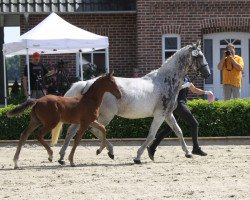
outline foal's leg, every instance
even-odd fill
[[[65,165],[64,157],[65,155],[66,150],[70,143],[70,141],[75,135],[80,126],[81,125],[75,124],[71,124],[73,125],[70,125],[67,131],[67,134],[62,147],[61,148],[59,153],[60,155],[60,159],[58,161],[61,165]]]
[[[73,146],[69,155],[70,166],[71,165],[73,168],[75,165],[73,159],[76,148],[79,144],[83,135],[89,126],[90,125],[81,125],[78,131],[77,132],[75,137]]]
[[[157,117],[154,117],[153,121],[150,128],[149,133],[146,140],[141,146],[138,150],[137,152],[137,156],[134,160],[134,163],[137,164],[141,164],[141,156],[144,151],[149,144],[152,143],[152,142],[154,139],[157,131],[163,122],[164,120],[165,119],[161,116]]]
[[[22,146],[25,142],[31,133],[41,124],[39,120],[31,113],[31,119],[28,126],[26,128],[22,133],[20,137],[20,138],[15,154],[13,159],[14,163],[14,169],[17,169],[18,168],[18,164],[17,164],[19,157],[19,156]]]
[[[113,113],[112,113],[108,115],[106,114],[107,115],[100,114],[100,116],[98,118],[98,122],[105,126],[107,126],[112,119],[113,119],[114,115]],[[112,159],[114,159],[114,154],[112,142],[111,144],[107,139],[106,142],[106,147],[108,151],[108,156]],[[90,130],[99,140],[102,136],[103,135],[101,131],[95,128],[93,128]],[[107,113],[107,111],[106,111],[102,113]]]
[[[191,158],[192,156],[192,154],[190,153],[184,140],[182,131],[176,121],[174,116],[173,115],[173,114],[166,116],[166,121],[168,124],[172,129],[178,137],[180,141],[182,148],[185,153],[185,155],[187,158]]]
[[[59,153],[60,155],[60,159],[57,161],[62,165],[66,164],[65,163],[64,158],[66,150],[70,143],[70,141],[75,135],[80,126],[81,125],[75,124],[71,124],[67,131],[67,134],[62,147]],[[106,116],[100,115],[98,119],[99,123],[103,124],[105,127],[111,121],[114,116],[113,114],[109,116]],[[108,156],[112,159],[114,159],[114,155],[113,146],[107,139],[106,142],[106,147],[108,151]],[[102,141],[102,135],[103,135],[101,131],[95,128],[91,128],[91,130],[90,130],[96,137]]]
[[[106,130],[105,126],[99,123],[97,122],[99,121],[95,121],[91,123],[90,126],[95,128],[101,131],[102,132],[101,141],[100,147],[96,152],[97,155],[101,153],[102,151],[106,146]]]
[[[55,127],[57,123],[53,124],[50,125],[46,124],[39,130],[39,131],[37,135],[37,138],[40,143],[44,146],[47,151],[48,155],[49,155],[48,159],[51,163],[53,159],[53,152],[49,145],[44,141],[44,136]]]

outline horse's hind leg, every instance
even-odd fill
[[[69,155],[69,158],[70,164],[73,168],[75,165],[73,159],[76,148],[79,144],[83,135],[89,126],[90,125],[85,125],[84,127],[82,124],[77,132],[75,137],[73,146]]]
[[[60,150],[59,155],[60,153],[60,159],[58,161],[61,165],[65,165],[64,157],[65,155],[66,150],[70,143],[70,141],[75,135],[80,126],[81,125],[75,124],[71,124],[73,125],[70,125],[67,131],[67,134],[62,147]]]
[[[13,159],[14,163],[14,169],[17,169],[18,167],[18,162],[17,164],[19,157],[19,156],[22,146],[25,142],[31,133],[41,124],[37,118],[32,114],[34,113],[31,113],[31,119],[28,126],[26,128],[22,133],[20,137],[20,138],[15,154]]]
[[[95,128],[101,131],[102,132],[102,136],[100,137],[101,141],[100,147],[99,148],[96,152],[97,155],[101,153],[102,151],[106,146],[106,130],[105,126],[101,124],[96,121],[95,121],[91,123],[90,126]]]
[[[44,141],[44,136],[55,127],[57,123],[54,125],[44,125],[39,131],[37,135],[37,138],[40,143],[44,146],[47,151],[48,155],[49,155],[48,159],[51,163],[53,159],[53,152],[49,145]]]
[[[181,129],[177,123],[174,116],[173,115],[172,113],[171,115],[170,115],[166,117],[166,121],[168,124],[172,129],[178,137],[180,141],[182,148],[185,153],[185,155],[187,158],[191,158],[192,156],[192,155],[189,151],[183,137],[183,134]]]
[[[154,117],[153,121],[150,128],[149,133],[146,140],[141,146],[138,150],[137,152],[137,156],[134,160],[134,163],[137,164],[141,164],[141,156],[144,151],[146,148],[154,139],[157,131],[163,122],[164,120],[165,119],[161,116],[162,117]]]

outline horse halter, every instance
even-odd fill
[[[188,67],[191,67],[194,63],[195,62],[197,68],[195,78],[194,76],[193,81],[197,76],[201,76],[202,72],[201,74],[201,69],[207,65],[205,64],[201,65],[200,63],[199,67],[197,67],[198,65],[198,57],[201,51],[202,50],[197,49],[193,49],[191,55],[192,53],[192,62],[190,66]]]

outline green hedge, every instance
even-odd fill
[[[188,101],[188,105],[192,112],[195,116],[199,123],[199,136],[207,137],[208,136],[250,136],[250,99],[241,100],[240,98],[236,100],[225,101],[216,101],[210,104],[204,100],[198,100]],[[152,118],[138,119],[133,120],[117,117],[116,116],[108,126],[108,138],[143,138],[147,136],[150,125],[152,121]],[[8,140],[19,139],[20,133],[27,126],[29,119],[29,110],[20,116],[16,117],[10,119],[6,117],[6,112],[15,106],[11,105],[6,108],[0,108],[0,140]],[[191,135],[188,126],[182,121],[178,121],[179,124],[183,131],[184,135],[189,137]],[[85,138],[93,138],[92,134],[88,132]],[[64,139],[67,127],[67,126],[65,126],[62,137]],[[35,138],[34,135],[29,138],[31,139]],[[51,137],[48,134],[47,138]],[[165,124],[161,125],[165,127]]]

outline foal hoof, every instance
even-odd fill
[[[101,153],[99,149],[97,149],[96,154],[97,155],[99,155]]]
[[[112,159],[114,160],[114,155],[109,152],[108,151],[108,156]]]
[[[77,166],[73,163],[72,162],[71,167],[75,167]]]
[[[58,160],[58,163],[61,165],[65,165],[65,161],[63,160]]]
[[[134,163],[137,164],[142,164],[140,160],[138,160],[134,159]]]
[[[192,158],[192,154],[190,152],[189,154],[185,154],[185,157],[190,158]]]

